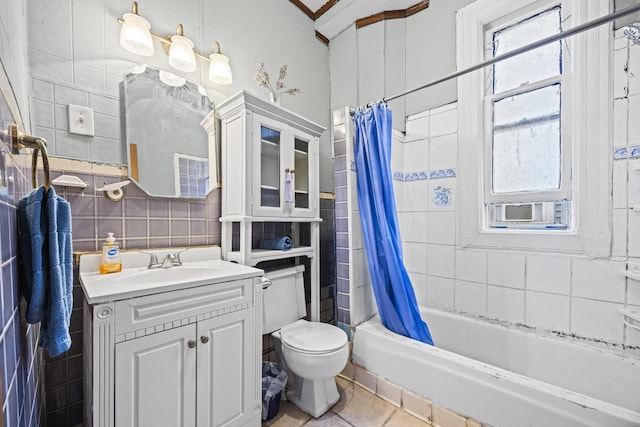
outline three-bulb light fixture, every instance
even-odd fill
[[[158,39],[169,56],[168,62],[174,69],[185,72],[192,72],[197,69],[196,56],[209,62],[209,78],[214,84],[227,85],[232,83],[232,75],[229,63],[229,58],[221,53],[220,45],[216,40],[213,44],[212,53],[207,57],[193,51],[194,45],[190,39],[184,36],[183,25],[179,24],[175,35],[163,37],[150,31],[150,23],[144,18],[138,14],[138,3],[133,1],[131,13],[126,13],[118,20],[122,25],[120,36],[120,43],[126,50],[142,56],[151,56],[154,52],[153,38]]]

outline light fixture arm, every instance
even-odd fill
[[[169,48],[172,43],[171,40],[171,35],[164,37],[157,34],[151,31],[150,32],[151,37],[159,41],[163,44],[168,46]],[[195,56],[210,63],[210,58],[199,53],[194,50]],[[212,47],[212,51],[217,45],[218,52],[212,52],[215,53],[221,53],[220,46],[219,42],[215,41]],[[178,24],[178,28],[181,32],[176,31],[178,35],[182,35],[183,29],[182,24]],[[123,24],[124,20],[121,18],[117,18],[118,23]],[[137,4],[138,3],[134,2],[135,7],[137,11]],[[132,11],[134,8],[132,5]]]

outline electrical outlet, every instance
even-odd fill
[[[69,128],[69,132],[75,134],[93,136],[95,135],[93,109],[88,107],[87,107],[70,104],[68,106]]]

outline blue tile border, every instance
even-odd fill
[[[446,178],[453,178],[457,177],[457,173],[456,169],[441,169],[439,170],[413,172],[404,174],[400,172],[394,172],[394,180],[403,181],[403,182],[425,180],[441,179]]]
[[[640,146],[634,146],[630,147],[626,147],[618,148],[613,149],[613,160],[634,159],[640,158]]]
[[[405,173],[397,171],[393,171],[393,180],[406,182],[411,181],[426,180],[448,178],[453,178],[457,177],[457,172],[455,168],[451,168],[449,169],[444,169],[428,171],[421,171],[417,172]],[[351,161],[350,170],[357,173],[355,161]]]

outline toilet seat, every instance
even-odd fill
[[[282,342],[291,348],[302,353],[317,354],[330,353],[339,350],[348,344],[347,334],[339,328],[329,324],[315,322],[311,322],[304,320],[299,320],[281,328],[280,333]]]

